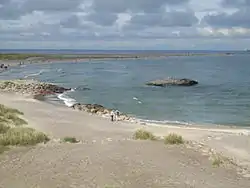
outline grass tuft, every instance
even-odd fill
[[[182,136],[178,135],[174,133],[172,133],[168,135],[164,138],[164,143],[167,144],[172,144],[170,145],[179,144],[184,144],[184,140],[183,140]]]
[[[7,107],[1,104],[0,105],[0,123],[3,124],[11,125],[16,126],[26,125],[27,123],[27,122],[19,117],[19,115],[23,115],[23,113],[16,109],[10,108]]]
[[[6,117],[7,121],[10,121],[13,125],[18,126],[26,125],[28,123],[26,121],[20,118],[15,114],[11,114],[7,113],[5,116],[5,119]]]
[[[218,156],[217,156],[213,158],[212,165],[216,167],[222,166],[221,165],[225,162]]]
[[[78,143],[79,141],[74,137],[66,137],[65,138],[64,137],[62,141],[64,142],[73,143]]]
[[[49,141],[49,139],[44,133],[38,132],[35,130],[31,128],[23,127],[16,127],[14,128],[10,128],[6,133],[2,134],[0,134],[0,145],[4,146],[13,145],[27,146],[28,145],[35,145],[39,143],[44,143],[48,141]]]
[[[154,134],[150,132],[142,129],[137,130],[134,134],[133,137],[135,140],[157,140],[156,136],[152,135]]]
[[[21,112],[18,110],[17,109],[9,108],[1,104],[0,105],[0,113],[10,113],[19,115],[23,115],[23,112]]]
[[[1,121],[0,123],[0,134],[6,133],[10,128],[10,127],[4,124],[1,124]]]

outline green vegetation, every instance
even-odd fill
[[[34,57],[38,57],[38,55],[34,54],[4,54],[0,53],[0,60],[24,60],[28,58]]]
[[[229,55],[231,54],[223,53],[176,53],[172,53],[152,54],[154,53],[148,54],[76,54],[29,54],[9,53],[0,53],[0,60],[26,60],[28,59],[33,61],[34,60],[45,60],[52,59],[50,60],[57,59],[66,59],[89,58],[94,59],[113,58],[136,58],[153,57],[166,56],[164,57],[171,56],[204,56],[225,55]]]
[[[156,136],[154,136],[151,132],[141,129],[138,130],[134,133],[133,138],[136,140],[157,140]]]
[[[19,145],[23,146],[28,145],[36,145],[36,144],[49,141],[49,139],[44,133],[38,132],[35,130],[31,128],[23,127],[14,127],[16,128],[11,128],[5,133],[0,135],[0,145],[4,146],[13,145]]]
[[[1,128],[4,128],[4,125],[10,125],[19,126],[27,124],[27,122],[19,117],[19,115],[23,115],[23,113],[16,109],[9,108],[4,106],[5,105],[0,104],[0,121],[1,125],[0,126],[1,127],[0,130],[1,133]]]
[[[6,133],[10,128],[10,126],[0,123],[0,134]]]
[[[16,109],[10,108],[7,107],[1,104],[0,105],[0,113],[10,113],[14,114],[23,115],[23,113]]]
[[[170,145],[177,144],[184,144],[184,140],[183,140],[182,136],[178,135],[174,133],[172,133],[168,135],[164,138],[164,143],[167,144],[172,144]]]
[[[74,137],[66,137],[65,138],[64,137],[62,141],[64,142],[73,143],[78,143],[79,141]]]
[[[21,146],[36,145],[36,144],[49,141],[49,139],[44,133],[38,132],[32,128],[24,127],[21,126],[27,124],[27,122],[18,116],[23,115],[23,113],[16,109],[9,108],[1,104],[0,105],[0,153],[2,153],[8,149],[7,145],[8,146]]]
[[[216,167],[217,167],[221,166],[224,162],[222,158],[218,156],[214,156],[212,161],[212,165]]]

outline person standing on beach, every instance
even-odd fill
[[[111,120],[113,123],[115,115],[115,114],[113,110],[112,110],[110,116],[111,116]]]
[[[117,109],[115,112],[115,118],[117,122],[120,115],[120,113]]]

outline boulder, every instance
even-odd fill
[[[83,104],[77,103],[72,106],[73,109],[86,112],[99,115],[102,116],[104,115],[105,117],[109,117],[111,114],[112,109],[105,108],[104,106],[97,104]],[[124,114],[120,114],[117,119],[117,121],[125,121],[130,120],[130,117],[128,115]]]
[[[147,82],[146,85],[153,86],[165,87],[168,86],[172,85],[175,86],[192,86],[198,84],[198,82],[194,80],[183,78],[185,79],[170,79],[158,80]]]
[[[2,90],[12,92],[17,92],[22,93],[33,94],[37,95],[37,94],[41,95],[45,95],[58,93],[62,93],[71,89],[69,89],[52,84],[35,81],[29,80],[15,80],[11,81],[4,81],[0,82],[0,90]]]

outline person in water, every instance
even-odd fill
[[[112,109],[110,116],[111,116],[111,121],[113,122],[114,121],[115,113]]]

